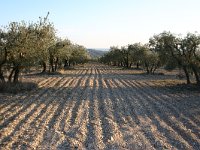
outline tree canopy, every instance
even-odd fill
[[[189,33],[184,37],[175,35],[170,32],[162,32],[162,33],[155,35],[149,39],[149,43],[145,44],[138,43],[130,44],[127,46],[119,48],[114,46],[109,49],[111,50],[100,59],[101,62],[111,65],[115,65],[124,67],[129,68],[135,64],[138,69],[140,65],[144,69],[145,69],[148,74],[152,74],[160,67],[164,67],[165,69],[172,70],[178,67],[183,70],[188,84],[191,84],[190,77],[194,74],[197,84],[200,84],[200,77],[199,79],[200,71],[200,35],[197,33]]]
[[[61,39],[56,36],[56,31],[54,27],[53,23],[49,22],[48,18],[49,12],[46,17],[42,18],[40,17],[38,22],[34,23],[33,22],[29,23],[23,22],[25,21],[19,22],[11,22],[6,26],[0,29],[0,80],[4,82],[6,81],[11,82],[18,82],[18,79],[20,71],[26,68],[33,66],[42,65],[43,67],[43,72],[47,72],[47,66],[49,66],[49,72],[55,72],[63,63],[63,67],[85,62],[89,57],[88,53],[84,47],[76,44],[73,44],[70,40],[66,39]],[[9,72],[8,76],[6,74]],[[4,78],[7,77],[7,79]]]

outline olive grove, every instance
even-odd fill
[[[89,57],[88,53],[84,47],[76,44],[73,44],[70,40],[66,39],[60,39],[56,36],[56,32],[54,27],[52,23],[48,19],[49,12],[45,18],[40,17],[38,22],[34,23],[33,22],[29,23],[23,22],[25,21],[19,22],[12,22],[5,26],[0,29],[0,82],[18,82],[19,78],[19,74],[23,69],[27,69],[34,66],[42,66],[42,72],[55,72],[60,67],[66,67],[72,64],[82,63],[86,61]]]
[[[110,65],[119,66],[129,68],[133,65],[135,65],[137,69],[141,67],[145,70],[147,74],[154,74],[157,68],[163,67],[168,70],[172,70],[176,68],[182,69],[184,73],[186,78],[187,84],[191,83],[190,76],[194,76],[197,84],[200,84],[200,35],[197,33],[189,33],[184,37],[175,35],[170,32],[165,32],[155,35],[149,39],[149,43],[145,44],[138,43],[127,45],[129,46],[119,48],[117,47],[111,47],[109,52],[100,58],[100,62]]]

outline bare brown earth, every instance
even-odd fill
[[[33,91],[14,95],[4,94],[0,94],[0,149],[137,149],[191,149],[200,149],[200,93],[193,91],[174,91],[164,86],[166,81],[173,83],[178,82],[174,76],[166,75],[165,76],[159,75],[153,76],[139,75],[137,71],[131,70],[123,70],[95,64],[66,71],[64,75],[40,76],[28,76],[23,78],[24,81],[32,81],[38,83],[40,88]]]

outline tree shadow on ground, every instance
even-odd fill
[[[123,87],[117,86],[104,88],[99,81],[99,87],[96,85],[91,87],[88,80],[85,86],[82,87],[78,84],[74,87],[69,86],[41,88],[36,91],[31,93],[25,97],[20,97],[11,101],[1,101],[1,106],[12,105],[7,111],[1,114],[3,116],[13,109],[17,105],[24,107],[18,112],[16,114],[5,119],[4,123],[0,127],[0,129],[5,128],[16,119],[34,103],[35,106],[29,113],[16,125],[11,133],[5,137],[3,137],[2,143],[8,143],[23,124],[27,122],[41,104],[44,104],[45,106],[39,115],[38,119],[44,114],[49,106],[53,104],[58,106],[52,117],[47,124],[49,130],[53,129],[55,124],[64,110],[65,112],[70,102],[74,103],[74,107],[70,108],[72,113],[69,124],[72,128],[78,115],[82,104],[89,100],[90,101],[89,114],[93,116],[94,112],[94,99],[89,96],[97,96],[97,100],[100,105],[98,111],[100,111],[100,119],[102,123],[103,136],[104,138],[103,142],[109,146],[107,142],[112,136],[112,126],[109,121],[110,118],[111,120],[120,126],[124,125],[123,118],[126,117],[126,111],[131,110],[133,111],[129,112],[131,119],[142,129],[140,130],[149,141],[153,147],[158,148],[155,144],[158,142],[155,134],[150,129],[148,125],[141,124],[141,120],[147,117],[152,120],[152,125],[156,126],[157,130],[164,136],[168,143],[177,148],[186,148],[186,145],[171,135],[171,131],[161,124],[165,123],[189,144],[192,148],[196,149],[200,144],[183,129],[170,119],[173,117],[189,129],[190,129],[195,136],[200,138],[199,130],[200,120],[194,117],[194,115],[199,116],[200,114],[199,108],[200,104],[198,97],[194,95],[192,98],[188,94],[173,96],[171,92],[162,87],[158,87],[154,88],[146,86],[140,87],[138,83],[131,87]],[[65,131],[67,138],[75,138],[79,131],[69,127],[67,132]],[[89,132],[87,136],[90,136],[94,129],[92,128],[88,128]],[[86,119],[86,114],[83,114],[81,123]],[[69,146],[69,144],[63,143],[58,147]],[[88,125],[93,127],[92,120],[90,120]],[[61,120],[61,124],[65,124],[65,119]],[[35,130],[39,132],[40,128],[35,127]],[[107,111],[108,108],[113,111]],[[191,125],[191,119],[194,123]],[[108,85],[108,81],[104,82]],[[109,104],[105,102],[109,100]],[[129,109],[121,109],[127,107]],[[140,114],[137,113],[138,110]],[[158,116],[160,120],[157,119]]]

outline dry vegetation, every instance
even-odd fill
[[[101,65],[91,65],[66,71],[63,75],[24,76],[22,81],[32,81],[38,84],[39,88],[30,92],[26,92],[13,95],[7,94],[0,94],[0,145],[1,149],[100,149],[195,149],[200,149],[200,91],[176,91],[164,85],[179,82],[174,76],[157,75],[155,76],[140,75],[133,70],[121,70]]]

